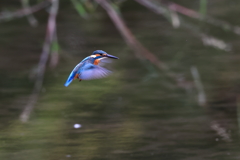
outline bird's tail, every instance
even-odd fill
[[[72,71],[64,85],[66,87],[73,81],[76,75],[76,71]]]

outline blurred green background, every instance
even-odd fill
[[[96,1],[78,0],[66,1],[60,0],[56,23],[58,43],[52,44],[52,52],[58,51],[58,66],[52,67],[47,63],[41,90],[27,122],[23,123],[19,117],[23,113],[33,89],[36,78],[36,69],[38,65],[44,42],[51,3],[28,17],[16,18],[1,18],[22,9],[22,5],[28,1],[8,0],[1,0],[0,5],[0,132],[0,159],[9,160],[63,160],[67,159],[80,160],[121,160],[155,160],[163,159],[174,160],[179,159],[190,160],[194,159],[225,160],[239,159],[240,155],[239,138],[240,106],[240,62],[240,37],[239,0],[172,0],[173,3],[186,7],[183,11],[193,10],[204,15],[199,18],[191,18],[192,12],[187,16],[177,11],[172,11],[168,1],[154,0],[154,5],[166,10],[162,15],[157,14],[147,7],[133,0],[121,0],[109,1],[111,5],[125,21],[126,25],[140,43],[167,66],[168,70],[162,70],[144,56],[137,53],[128,46],[104,9]],[[111,76],[103,79],[79,82],[74,80],[68,88],[63,86],[70,72],[77,63],[97,49],[103,50],[120,58],[109,65],[114,72]],[[31,7],[44,1],[29,1]],[[80,128],[75,128],[74,124],[81,124]]]

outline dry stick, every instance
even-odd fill
[[[206,97],[203,85],[201,81],[201,80],[198,70],[195,66],[192,66],[191,69],[191,73],[193,77],[196,88],[198,92],[198,104],[201,106],[206,106],[207,103],[206,98]]]
[[[178,16],[175,11],[171,11],[170,14],[168,10],[162,7],[158,6],[157,6],[151,2],[150,1],[142,0],[135,0],[135,1],[144,6],[148,8],[152,11],[156,13],[156,14],[160,14],[164,16],[168,19],[171,18],[172,24],[174,28],[178,28],[180,25],[180,21],[178,17]],[[168,15],[169,13],[169,17]]]
[[[57,66],[59,58],[58,50],[58,46],[55,45],[58,45],[58,39],[56,30],[55,29],[54,35],[53,44],[51,52],[49,65],[51,68],[55,68]]]
[[[232,141],[231,137],[231,133],[227,132],[227,129],[223,127],[216,121],[212,121],[210,126],[215,132],[216,130],[216,132],[222,139],[223,140],[227,142],[231,142]],[[217,141],[218,141],[217,137],[216,140]]]
[[[44,1],[40,3],[29,8],[27,8],[21,9],[11,13],[4,13],[0,14],[0,22],[2,21],[6,21],[11,19],[14,18],[20,18],[33,13],[38,11],[46,7],[50,4],[49,1]]]
[[[151,2],[152,1],[140,0],[135,0],[135,1],[151,10],[152,11],[157,14],[165,16],[165,18],[166,18],[170,21],[171,21],[172,24],[174,28],[178,28],[180,25],[180,20],[176,12],[172,11],[173,12],[169,12],[169,10],[164,8],[165,7],[158,6]]]
[[[237,113],[238,127],[238,131],[240,134],[240,96],[238,93],[237,96],[236,102],[237,106]]]
[[[24,122],[28,121],[30,114],[34,107],[36,103],[40,92],[42,87],[46,65],[48,59],[51,46],[52,42],[54,38],[54,34],[56,30],[56,18],[58,10],[59,1],[57,0],[51,0],[52,4],[50,9],[48,23],[47,27],[47,31],[43,48],[38,66],[37,73],[37,80],[36,78],[35,84],[32,95],[30,96],[29,100],[22,113],[20,116],[20,120],[23,122]]]
[[[34,27],[38,25],[38,21],[36,19],[31,12],[30,14],[26,15],[28,20],[30,24]],[[29,0],[21,0],[22,6],[24,9],[29,10],[30,8],[29,4]]]
[[[161,7],[161,8],[157,6],[151,2],[147,0],[148,1],[144,0],[134,0],[137,2],[146,7],[150,9],[157,14],[164,14],[162,15],[166,14],[167,10],[166,9]]]

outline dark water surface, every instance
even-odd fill
[[[22,19],[1,23],[0,28],[0,132],[0,159],[9,160],[62,160],[66,159],[83,160],[101,160],[105,159],[114,160],[138,160],[157,159],[172,160],[179,159],[190,160],[195,159],[223,160],[240,159],[239,130],[239,108],[240,78],[239,36],[233,33],[208,24],[184,17],[186,24],[192,26],[192,30],[185,28],[173,28],[170,22],[161,16],[157,15],[133,2],[126,2],[122,7],[124,18],[128,26],[139,40],[174,72],[180,75],[188,81],[190,86],[195,82],[190,69],[196,67],[200,75],[208,104],[203,107],[198,104],[198,90],[190,87],[181,88],[176,83],[167,73],[159,70],[150,63],[138,59],[125,43],[116,29],[103,10],[98,10],[87,20],[82,19],[68,3],[61,5],[60,12],[58,16],[58,37],[61,48],[59,65],[54,69],[48,69],[46,73],[42,92],[28,123],[21,123],[19,117],[25,106],[33,87],[34,82],[31,78],[38,62],[45,33],[46,18],[47,14],[43,11],[36,14],[40,22],[39,26],[35,28],[29,26],[26,19]],[[75,81],[67,88],[63,85],[73,67],[95,49],[101,49],[120,58],[111,64],[114,74],[107,78],[96,80],[79,82]],[[208,3],[208,14],[212,16],[226,21],[234,25],[240,25],[240,3],[236,0],[230,2],[226,0],[217,1],[215,0]],[[220,45],[220,49],[203,43],[202,38],[196,35],[203,34],[223,40],[229,46],[221,49],[224,44]],[[198,10],[199,1],[175,1],[192,9]],[[80,124],[81,128],[74,128],[74,124]]]

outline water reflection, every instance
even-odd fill
[[[34,110],[27,124],[20,123],[18,118],[24,106],[33,84],[28,78],[30,70],[37,63],[45,27],[43,23],[36,29],[27,26],[24,20],[7,23],[0,26],[0,34],[14,32],[11,38],[5,35],[0,37],[0,42],[5,44],[0,47],[0,55],[3,62],[0,66],[1,87],[0,140],[0,159],[18,160],[33,159],[133,159],[235,159],[239,158],[238,139],[238,104],[239,56],[236,54],[239,48],[236,44],[238,39],[232,35],[225,35],[233,43],[233,48],[229,53],[209,46],[204,46],[200,39],[188,34],[188,30],[172,28],[170,23],[141,8],[128,11],[127,6],[123,6],[123,15],[128,25],[143,44],[170,66],[170,70],[180,74],[182,78],[189,79],[193,84],[194,78],[191,73],[191,67],[195,65],[201,78],[201,82],[204,88],[208,105],[200,107],[197,101],[198,92],[190,86],[187,91],[179,87],[176,83],[167,73],[160,71],[153,65],[137,59],[130,49],[124,44],[119,34],[105,14],[99,14],[85,23],[70,7],[66,6],[59,14],[58,30],[61,47],[61,64],[54,70],[47,70],[43,91]],[[115,71],[113,75],[104,79],[72,83],[68,88],[62,87],[72,67],[94,50],[100,48],[109,53],[118,56],[120,60],[112,64]],[[214,33],[218,36],[225,37],[222,33]],[[208,25],[209,32],[215,29]],[[225,5],[220,6],[227,9]],[[19,57],[20,53],[24,55]]]
[[[81,124],[74,124],[74,128],[76,128],[77,129],[82,127]]]

